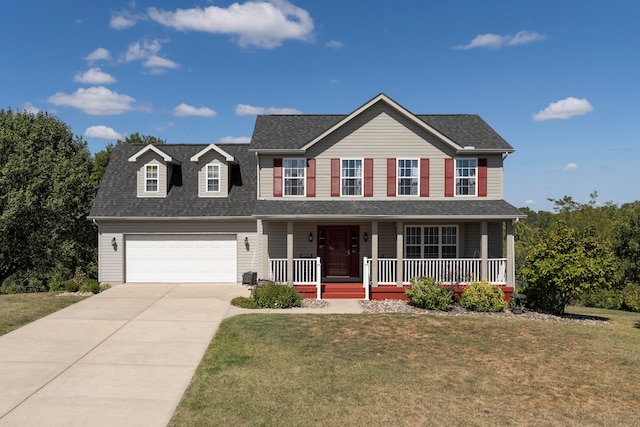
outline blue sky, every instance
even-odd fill
[[[640,3],[631,0],[495,1],[414,0],[380,1],[255,0],[251,2],[146,0],[97,2],[82,0],[3,0],[0,4],[0,37],[3,41],[0,71],[0,108],[51,112],[86,140],[92,153],[103,149],[107,143],[135,132],[166,139],[168,143],[248,142],[257,113],[348,114],[382,91],[415,114],[478,113],[517,150],[505,161],[505,199],[518,207],[551,210],[553,205],[546,199],[568,195],[583,203],[597,190],[599,202],[625,203],[639,199],[632,175],[639,152],[640,52]]]

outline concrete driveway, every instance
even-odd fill
[[[248,290],[241,285],[136,285],[117,286],[0,337],[0,426],[165,426],[170,419],[219,324],[229,313],[229,300],[238,295],[249,296]]]

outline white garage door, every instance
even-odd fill
[[[235,235],[141,235],[139,236],[126,236],[126,282],[188,283],[237,282],[236,268],[236,253],[237,241]]]

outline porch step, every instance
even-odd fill
[[[324,283],[322,286],[322,299],[364,299],[365,295],[365,291],[362,283]]]

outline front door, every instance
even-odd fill
[[[323,277],[330,279],[347,279],[359,277],[359,226],[320,226],[318,229],[318,253],[321,258]]]

